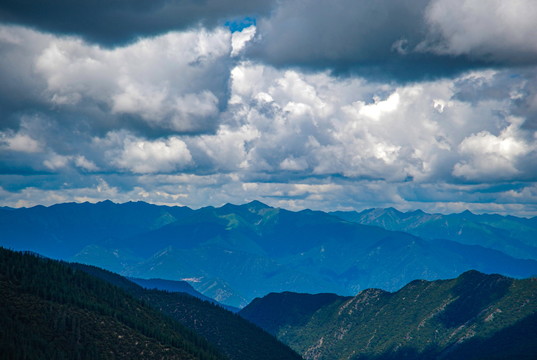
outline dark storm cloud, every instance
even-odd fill
[[[273,5],[273,1],[231,0],[127,0],[59,0],[45,1],[23,0],[4,0],[0,6],[0,22],[28,26],[43,31],[59,34],[64,34],[80,36],[86,40],[108,47],[129,43],[140,37],[152,36],[174,30],[180,30],[199,25],[211,28],[217,25],[222,25],[227,20],[248,16],[258,16],[268,12]]]
[[[308,68],[312,70],[327,69],[337,74],[354,74],[382,80],[421,80],[455,75],[463,71],[491,66],[504,66],[516,63],[525,65],[537,62],[537,51],[533,48],[527,48],[523,45],[532,39],[529,35],[535,26],[523,22],[519,29],[511,17],[502,15],[499,1],[480,4],[473,0],[467,0],[457,8],[457,2],[449,0],[427,0],[405,1],[383,0],[376,1],[356,0],[323,1],[319,0],[297,1],[292,0],[281,4],[271,16],[257,21],[258,37],[255,45],[250,47],[249,55],[276,66]],[[505,41],[496,45],[492,38],[478,32],[482,28],[494,35],[496,23],[499,28],[507,28]],[[514,9],[522,14],[530,13],[536,7],[529,2],[522,2],[520,8]],[[468,5],[474,12],[464,13],[463,5]],[[469,34],[469,40],[464,39],[465,32]],[[445,17],[438,15],[443,9]],[[514,34],[509,36],[511,30]]]

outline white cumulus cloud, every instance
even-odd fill
[[[176,137],[170,137],[166,139],[156,140],[147,140],[134,137],[134,136],[122,133],[113,133],[103,140],[97,140],[97,142],[106,145],[111,145],[111,150],[107,150],[107,155],[110,162],[120,168],[131,172],[140,174],[149,173],[164,173],[178,171],[182,169],[192,161],[192,157],[184,141]]]
[[[52,38],[46,48],[36,55],[35,64],[35,72],[47,82],[46,92],[49,102],[57,106],[80,106],[85,102],[93,103],[98,106],[108,107],[111,114],[127,114],[141,118],[151,126],[181,132],[205,131],[215,128],[219,109],[219,103],[225,101],[228,73],[229,55],[231,51],[231,35],[222,28],[212,32],[201,30],[195,30],[179,33],[169,33],[155,38],[143,39],[127,46],[110,49],[104,49],[75,38]]]
[[[468,158],[459,162],[454,166],[453,175],[472,180],[499,179],[508,179],[521,172],[517,167],[517,162],[518,158],[529,153],[537,148],[536,144],[529,144],[523,139],[519,137],[517,122],[515,118],[516,122],[507,127],[498,136],[494,135],[487,131],[483,131],[472,135],[464,139],[459,146],[459,151]]]

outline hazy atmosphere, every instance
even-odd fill
[[[137,201],[198,207],[259,200],[269,205],[291,209],[343,210],[393,206],[401,210],[422,209],[429,212],[459,212],[465,210],[525,216],[537,216],[537,4],[534,0],[432,0],[404,1],[388,0],[190,1],[67,1],[4,0],[0,9],[0,206],[20,207],[74,201]]]

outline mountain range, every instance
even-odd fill
[[[96,204],[72,203],[18,209],[0,208],[0,245],[17,250],[30,250],[54,258],[94,265],[134,278],[187,281],[203,295],[233,307],[243,307],[253,299],[274,292],[334,293],[351,296],[367,288],[379,288],[389,291],[396,291],[414,279],[431,280],[453,278],[465,271],[473,269],[486,273],[497,273],[517,278],[523,278],[537,274],[537,262],[534,258],[535,242],[532,236],[537,229],[537,220],[533,219],[470,214],[434,215],[422,213],[400,213],[393,209],[371,210],[360,213],[330,213],[308,210],[295,212],[271,207],[256,201],[242,205],[228,204],[219,208],[208,207],[195,210],[185,207],[158,206],[141,202],[118,204],[107,201]],[[484,241],[488,232],[493,241]],[[470,228],[479,236],[471,236]]]
[[[308,360],[370,360],[393,359],[537,359],[537,278],[516,280],[498,275],[487,275],[474,271],[469,271],[454,279],[433,281],[415,280],[393,294],[376,288],[364,290],[354,297],[345,297],[329,294],[272,293],[262,298],[258,298],[241,310],[240,315],[264,328],[289,345]]]
[[[523,258],[537,260],[537,217],[532,219],[487,214],[481,215],[474,214],[467,210],[461,213],[448,215],[436,214],[429,214],[422,211],[401,212],[393,208],[385,209],[370,209],[360,212],[351,211],[347,212],[332,212],[332,214],[346,220],[366,225],[378,226],[388,230],[406,232],[426,239],[447,239],[470,245],[477,245],[498,250],[517,258]]]

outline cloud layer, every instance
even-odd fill
[[[283,3],[269,16],[258,22],[258,37],[255,45],[250,48],[250,55],[276,66],[297,66],[316,70],[327,69],[339,74],[353,74],[385,80],[412,81],[455,75],[467,70],[487,67],[491,65],[535,65],[537,61],[537,49],[533,40],[536,30],[537,5],[531,0],[517,0],[509,3],[499,0],[490,1],[468,0],[461,1],[443,0],[395,1],[340,0],[328,2],[320,0],[291,0]]]
[[[447,212],[469,210],[537,216],[537,52],[532,36],[537,30],[533,20],[537,7],[532,1],[492,1],[486,6],[481,2],[466,0],[459,6],[448,0],[424,0],[420,2],[381,1],[375,2],[338,0],[333,2],[291,0],[274,5],[250,4],[241,11],[209,1],[203,9],[197,2],[156,2],[150,10],[135,2],[128,11],[115,1],[110,9],[95,3],[97,15],[105,17],[119,10],[117,37],[103,27],[99,36],[88,27],[53,29],[46,23],[64,15],[58,13],[40,21],[14,3],[2,6],[1,19],[28,25],[0,25],[0,172],[0,204],[19,206],[67,201],[136,200],[189,205],[195,207],[258,199],[276,206],[292,208],[341,209],[394,206],[400,208]],[[165,6],[192,14],[192,20],[147,28],[125,21],[139,17],[167,19],[162,13]],[[261,14],[252,26],[233,32],[221,25],[251,12]],[[50,2],[51,9],[62,2]]]
[[[36,2],[32,0],[4,0],[0,8],[0,20],[6,23],[27,26],[37,30],[62,35],[76,35],[87,41],[109,47],[121,46],[136,41],[140,38],[154,36],[171,31],[184,30],[200,26],[211,28],[224,24],[226,20],[233,20],[248,16],[258,16],[268,13],[273,5],[273,1],[231,0],[208,0],[204,1],[188,0],[154,0],[150,1],[140,0],[53,0]]]

